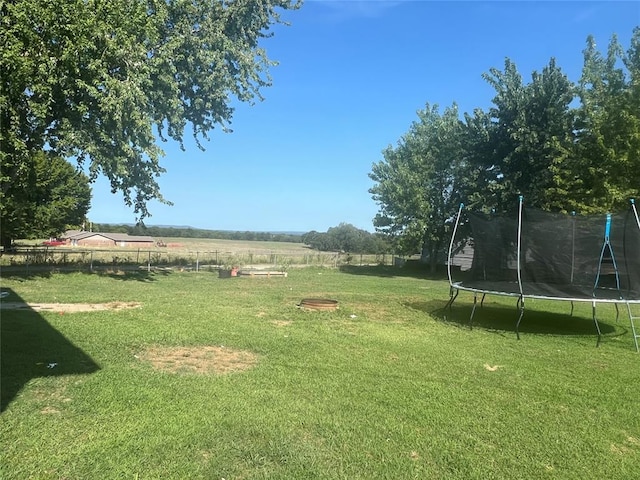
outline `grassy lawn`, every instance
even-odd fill
[[[2,302],[69,303],[140,302],[140,307],[71,313],[60,310],[2,310],[2,411],[0,415],[1,471],[2,479],[430,479],[632,479],[640,470],[640,356],[635,351],[626,318],[616,322],[612,306],[599,309],[604,340],[598,349],[589,305],[579,305],[571,318],[568,303],[528,302],[519,341],[514,337],[515,304],[507,299],[488,297],[470,329],[466,327],[472,298],[462,292],[451,311],[441,310],[448,298],[448,283],[411,276],[390,268],[314,269],[290,270],[288,278],[219,278],[213,273],[137,273],[119,274],[57,273],[31,277],[3,276],[1,286],[12,293]],[[341,308],[334,312],[306,312],[295,305],[307,296],[338,299]],[[202,360],[209,369],[191,370],[190,360]]]

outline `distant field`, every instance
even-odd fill
[[[206,251],[216,251],[269,253],[275,251],[280,252],[301,253],[310,252],[309,247],[301,243],[291,242],[260,241],[195,238],[172,237],[154,237],[156,241],[162,241],[170,247],[145,247],[144,250],[155,250],[162,251],[169,250],[177,252]],[[20,240],[15,243],[20,246],[41,246],[46,239],[41,239],[37,240]],[[114,247],[113,250],[131,250],[131,248],[126,248]],[[61,247],[72,251],[73,247]],[[82,247],[83,251],[92,247]],[[104,250],[104,246],[98,249]]]
[[[161,240],[166,243],[169,247],[158,247],[159,251],[166,248],[171,250],[196,251],[246,252],[265,253],[276,252],[285,253],[308,253],[313,250],[301,243],[287,242],[261,241],[239,240],[211,239],[179,238],[163,237]]]
[[[369,265],[374,264],[392,264],[393,255],[373,255],[347,254],[335,252],[321,252],[310,248],[302,243],[288,242],[161,237],[155,240],[163,242],[165,246],[157,246],[137,248],[131,247],[42,247],[43,240],[26,240],[17,242],[18,252],[14,254],[6,254],[0,257],[0,265],[5,266],[45,265],[54,268],[65,266],[81,269],[98,267],[101,265],[114,267],[128,265],[152,267],[157,266],[177,266],[197,269],[202,266],[233,265],[242,267],[260,265],[284,268],[290,265],[307,266],[337,266],[345,264]]]

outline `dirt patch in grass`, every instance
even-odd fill
[[[281,327],[290,326],[293,322],[289,320],[272,320],[271,323],[276,326]]]
[[[136,355],[138,359],[150,363],[154,369],[166,372],[180,374],[216,374],[220,375],[247,370],[256,365],[258,359],[257,355],[251,352],[219,346],[175,347],[158,347],[151,347]]]
[[[616,444],[611,444],[611,451],[616,454],[620,455],[624,455],[635,454],[640,446],[640,440],[632,436],[628,436],[624,442]]]
[[[142,305],[138,302],[120,302],[98,303],[34,303],[12,302],[4,302],[0,304],[0,309],[14,310],[27,309],[38,311],[49,311],[70,313],[95,311],[114,310],[118,310],[138,308]]]
[[[40,411],[40,413],[45,415],[52,414],[59,414],[62,412],[61,411],[53,407],[49,406],[45,407]]]

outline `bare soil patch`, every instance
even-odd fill
[[[180,374],[216,374],[220,375],[247,370],[256,365],[258,359],[257,355],[251,352],[220,346],[174,347],[167,347],[157,346],[151,347],[136,355],[138,359],[150,363],[155,369],[166,372]]]
[[[290,326],[293,322],[289,320],[272,320],[271,323],[276,326],[281,327]]]
[[[13,310],[20,309],[29,309],[37,311],[50,311],[70,313],[111,310],[121,310],[141,307],[141,303],[137,302],[120,302],[98,303],[75,303],[71,304],[59,303],[35,303],[13,302],[1,302],[0,309],[9,309]]]

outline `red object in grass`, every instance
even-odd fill
[[[44,247],[45,246],[61,246],[66,245],[66,242],[61,240],[50,240],[43,242]]]

